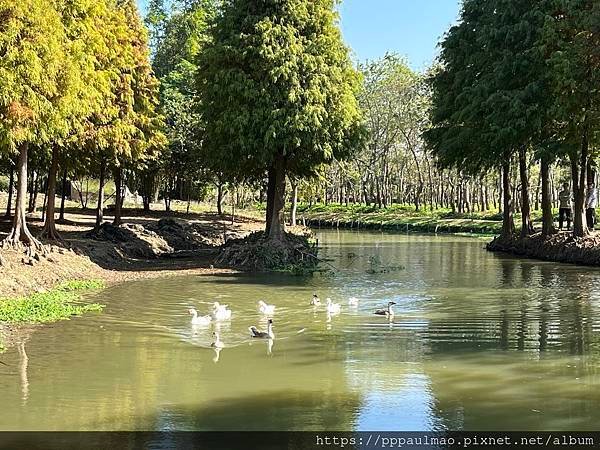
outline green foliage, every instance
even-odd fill
[[[440,65],[432,75],[433,99],[432,118],[433,128],[424,134],[442,165],[458,167],[476,172],[497,165],[517,148],[535,140],[538,144],[546,126],[550,98],[548,94],[548,79],[544,62],[543,46],[540,40],[545,17],[544,1],[524,0],[466,0],[463,5],[460,22],[451,28],[442,44]]]
[[[46,143],[58,132],[64,132],[65,124],[58,113],[62,78],[66,60],[63,43],[66,38],[60,15],[56,10],[54,1],[40,0],[0,0],[0,7],[0,103],[0,147],[3,151],[14,150],[17,145],[24,142]]]
[[[26,297],[0,300],[0,322],[13,323],[42,323],[68,319],[69,317],[93,311],[101,311],[104,306],[97,304],[88,304],[80,303],[80,296],[78,292],[93,289],[98,289],[104,286],[103,282],[95,281],[69,281],[49,291],[41,293],[35,293]]]
[[[253,176],[262,177],[265,171],[272,166],[277,155],[283,155],[290,174],[300,176],[312,175],[320,165],[346,156],[358,145],[361,135],[361,117],[356,98],[361,79],[351,64],[337,24],[338,20],[334,0],[269,0],[258,2],[251,0],[231,0],[223,2],[221,13],[216,16],[210,41],[199,54],[197,78],[199,94],[202,100],[197,107],[205,122],[203,152],[208,164],[233,179]]]
[[[586,135],[594,148],[600,143],[600,92],[598,88],[600,84],[600,59],[597,52],[600,47],[600,4],[594,0],[557,0],[550,3],[548,18],[545,23],[544,32],[545,49],[548,55],[548,70],[552,75],[551,80],[552,96],[554,100],[552,112],[558,132],[555,136],[568,149],[577,151],[581,144],[582,135]]]
[[[196,62],[197,54],[208,39],[208,22],[215,13],[214,1],[206,0],[178,3],[170,13],[166,13],[161,0],[151,2],[146,22],[150,25],[151,35],[155,36],[153,62],[152,66],[161,83],[160,96],[161,107],[166,119],[166,130],[168,145],[165,149],[159,165],[155,168],[166,178],[166,188],[162,191],[165,197],[170,198],[174,178],[207,182],[208,178],[203,172],[204,165],[199,153],[201,143],[196,135],[200,126],[200,117],[194,107],[198,100],[194,78],[197,70]]]

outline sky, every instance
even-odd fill
[[[437,44],[444,33],[457,19],[460,7],[460,0],[343,0],[340,10],[342,32],[347,45],[352,49],[353,59],[362,62],[379,58],[389,52],[405,56],[414,69],[423,70],[433,62],[437,53]],[[137,0],[143,11],[147,0]]]

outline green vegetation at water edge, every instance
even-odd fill
[[[308,225],[319,226],[332,226],[344,228],[362,229],[378,229],[423,232],[466,233],[489,235],[500,233],[502,228],[502,217],[498,210],[492,210],[462,214],[454,213],[450,209],[442,208],[431,210],[427,208],[416,211],[413,205],[394,205],[387,208],[378,208],[378,206],[329,204],[329,205],[320,204],[310,205],[305,204],[297,206],[300,223],[304,217]],[[541,211],[534,211],[531,216],[535,222],[541,219]]]
[[[35,293],[28,296],[14,299],[0,299],[0,322],[13,323],[44,323],[62,320],[91,311],[101,311],[104,306],[96,303],[89,304],[81,302],[81,292],[101,288],[105,285],[99,281],[68,281],[47,292]]]

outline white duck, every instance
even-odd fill
[[[327,298],[327,313],[330,314],[337,314],[341,312],[341,305],[338,303],[333,303],[331,299],[332,298]]]
[[[214,342],[211,343],[211,347],[217,349],[222,349],[224,346],[223,342],[220,339],[219,333],[215,332],[213,332],[213,335],[215,339]]]
[[[354,297],[350,297],[348,300],[348,305],[351,306],[358,306],[359,302],[358,298]]]
[[[209,315],[203,316],[199,316],[197,310],[194,308],[190,308],[189,307],[188,312],[192,317],[191,322],[194,325],[208,325],[212,322],[212,317]]]
[[[261,314],[266,315],[273,315],[275,312],[275,305],[271,305],[262,300],[261,299],[258,303],[258,310]]]
[[[261,331],[256,328],[256,326],[253,326],[249,327],[249,330],[252,338],[270,339],[274,339],[275,337],[273,330],[273,320],[269,318],[267,329],[267,331]]]
[[[228,309],[228,305],[221,305],[217,302],[215,302],[213,306],[212,316],[214,320],[227,320],[231,319],[232,313],[232,311]]]
[[[310,304],[313,306],[319,306],[321,303],[320,299],[316,293],[314,293]]]
[[[394,312],[392,308],[393,305],[396,305],[396,303],[392,301],[389,301],[386,309],[379,309],[374,312],[375,316],[376,315],[391,317],[389,318],[394,317]]]

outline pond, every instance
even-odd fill
[[[600,421],[600,291],[600,270],[520,259],[485,252],[483,240],[465,237],[338,231],[318,231],[323,255],[336,269],[333,273],[304,278],[284,275],[235,275],[145,280],[114,286],[90,298],[107,306],[104,312],[38,328],[2,355],[0,369],[0,427],[4,430],[249,430],[594,430]],[[210,347],[215,326],[191,326],[187,309],[193,305],[203,314],[216,299],[233,309],[233,320],[217,325],[225,347],[219,353]],[[260,298],[277,306],[274,317],[275,342],[249,339],[248,326],[266,327],[266,320],[256,312]],[[309,305],[313,292],[342,304],[341,314],[328,317],[323,306],[315,308]],[[396,303],[393,322],[372,313],[390,300]],[[348,297],[359,298],[358,307],[348,307]]]

